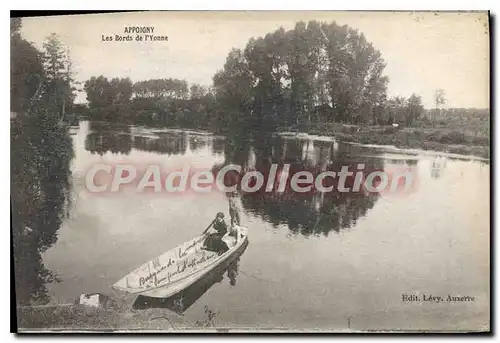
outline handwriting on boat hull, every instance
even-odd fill
[[[186,280],[190,282],[195,279],[197,274],[206,270],[211,270],[214,265],[220,260],[225,260],[227,256],[232,255],[241,245],[246,239],[247,229],[243,227],[237,227],[240,239],[233,237],[226,237],[226,242],[231,249],[220,257],[217,253],[203,249],[203,244],[207,236],[203,235],[199,236],[176,247],[137,268],[114,284],[112,288],[132,293],[137,293],[150,292],[147,294],[157,294],[156,290],[169,286],[179,285]]]
[[[195,241],[188,249],[183,249],[179,248],[178,250],[177,261],[169,257],[166,264],[161,265],[157,259],[151,263],[154,267],[155,271],[151,271],[145,276],[139,278],[139,287],[144,287],[148,288],[155,287],[178,280],[196,271],[198,266],[205,264],[209,261],[215,259],[218,255],[214,253],[202,251],[200,255],[197,248],[194,254],[188,254],[187,250],[196,247]]]

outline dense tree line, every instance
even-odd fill
[[[197,84],[188,85],[187,81],[173,78],[145,80],[133,83],[129,78],[115,78],[109,79],[103,75],[96,77],[92,77],[85,82],[84,86],[89,106],[88,114],[92,120],[163,126],[180,126],[190,128],[211,128],[211,118],[215,108],[215,100],[209,89]]]
[[[137,98],[151,98],[155,99],[168,98],[187,99],[188,95],[188,85],[187,81],[183,80],[173,79],[170,78],[166,79],[155,79],[143,81],[138,82],[133,85],[133,90]]]
[[[45,283],[55,279],[55,275],[45,268],[40,254],[57,241],[57,232],[67,212],[71,180],[70,162],[73,157],[72,143],[67,128],[62,121],[62,110],[64,106],[71,108],[74,97],[70,62],[66,50],[54,34],[48,37],[41,51],[22,37],[20,31],[22,23],[20,19],[11,19],[11,113],[11,157],[11,190],[12,230],[17,303],[24,304],[49,301],[46,292]]]
[[[379,118],[377,118],[377,123],[385,125],[395,123],[411,126],[415,124],[415,122],[419,120],[423,114],[424,110],[421,97],[414,94],[407,98],[397,96],[386,101],[383,112]]]
[[[390,125],[395,123],[406,126],[421,126],[427,120],[440,120],[448,115],[459,115],[465,118],[474,111],[466,110],[440,109],[424,110],[421,97],[413,93],[407,98],[399,96],[388,98],[387,91],[388,77],[384,75],[385,62],[380,53],[360,32],[345,25],[341,27],[334,22],[330,23],[311,21],[307,23],[298,22],[292,30],[279,29],[262,37],[251,38],[244,49],[232,49],[228,54],[223,68],[215,73],[212,86],[207,87],[172,78],[141,80],[134,83],[130,78],[108,78],[102,75],[91,77],[84,85],[89,107],[87,111],[75,106],[73,112],[86,115],[95,120],[145,125],[205,129],[220,132],[290,129],[304,130],[327,123],[337,123],[363,125]],[[26,71],[14,69],[14,73],[29,72],[30,84],[36,84],[35,80],[40,78],[36,63],[24,63]],[[29,90],[22,84],[12,83],[12,96],[23,102]],[[436,90],[436,106],[445,104],[444,90]],[[35,54],[23,54],[19,59],[33,58],[37,58]],[[31,48],[20,41],[19,51]],[[68,66],[61,65],[59,69],[63,75]]]
[[[329,23],[311,21],[297,23],[294,29],[286,31],[282,28],[263,37],[250,39],[244,50],[234,49],[229,52],[224,67],[213,76],[213,85],[209,87],[193,84],[189,85],[185,80],[171,79],[156,79],[133,82],[129,79],[107,78],[103,76],[92,77],[84,85],[93,119],[156,125],[211,129],[217,131],[231,131],[244,128],[273,130],[279,127],[302,128],[312,124],[336,122],[354,124],[390,124],[394,122],[410,125],[420,117],[423,109],[420,96],[412,95],[407,99],[400,98],[388,99],[386,93],[388,78],[383,74],[385,63],[379,51],[368,42],[363,34],[345,25],[341,27],[334,22]]]
[[[425,115],[431,117],[436,117],[440,118],[453,117],[462,119],[475,118],[480,120],[489,121],[490,112],[488,109],[466,108],[447,108],[445,109],[428,109],[424,111]]]
[[[225,105],[227,112],[239,111],[240,118],[231,118],[237,122],[242,121],[249,122],[253,125],[296,125],[320,122],[371,123],[377,117],[381,115],[386,96],[387,77],[383,75],[385,63],[380,54],[366,39],[363,34],[347,26],[339,26],[334,22],[329,24],[311,21],[307,23],[298,22],[293,30],[286,31],[282,28],[263,37],[250,39],[244,51],[233,49],[229,54],[223,69],[214,76],[214,84],[217,100]]]
[[[31,102],[31,98],[35,96],[41,85],[43,78],[42,54],[30,43],[23,39],[20,34],[21,20],[16,18],[11,21],[10,41],[11,47],[11,58],[10,62],[11,78],[10,100],[11,106],[11,111],[18,113],[19,112],[27,111]]]
[[[128,78],[114,78],[110,80],[103,76],[93,77],[84,83],[84,87],[90,107],[96,108],[101,107],[112,106],[129,103],[132,95],[132,81]]]
[[[61,118],[62,107],[71,108],[75,97],[74,90],[75,90],[68,50],[64,48],[55,34],[50,35],[44,42],[42,51],[37,50],[35,46],[22,38],[20,33],[21,23],[20,18],[14,18],[11,24],[11,112],[27,114],[33,112],[33,108],[37,108],[39,113],[41,108],[49,115]]]

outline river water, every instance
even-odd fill
[[[418,182],[411,192],[400,194],[347,193],[324,195],[310,193],[298,196],[279,196],[275,194],[245,195],[241,198],[241,221],[249,230],[249,245],[237,260],[210,280],[202,290],[193,296],[183,316],[193,322],[205,319],[205,307],[216,312],[215,324],[220,327],[318,329],[477,329],[489,323],[489,164],[478,159],[449,155],[441,153],[358,146],[320,137],[274,137],[264,141],[244,141],[184,131],[164,131],[135,127],[114,127],[82,121],[72,136],[75,156],[72,162],[71,205],[69,215],[58,231],[57,241],[43,255],[43,262],[48,269],[58,275],[60,282],[47,284],[52,302],[70,302],[82,293],[100,292],[111,295],[110,286],[135,268],[203,231],[220,210],[228,215],[228,201],[225,194],[218,192],[208,194],[190,193],[181,195],[121,193],[100,195],[90,193],[85,186],[85,173],[94,163],[128,163],[136,165],[161,164],[172,169],[187,165],[197,168],[216,168],[229,163],[251,168],[273,163],[290,163],[302,170],[313,170],[326,165],[350,165],[363,162],[371,170],[411,167]],[[473,302],[402,302],[402,294],[443,296],[458,295],[475,297]]]

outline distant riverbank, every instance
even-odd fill
[[[311,125],[310,129],[304,128],[295,129],[285,128],[278,128],[275,133],[282,136],[299,138],[306,135],[331,137],[344,142],[372,145],[391,146],[404,149],[417,149],[428,150],[480,157],[486,159],[490,159],[490,146],[489,127],[484,126],[479,129],[466,128],[441,126],[437,127],[405,127],[383,126],[362,126],[333,123]],[[152,132],[158,135],[175,132],[186,132],[197,135],[230,135],[230,132],[223,132],[202,128],[184,128],[180,126],[161,127],[157,126],[146,125],[144,126],[136,126],[135,133],[139,134],[141,130],[136,127],[144,127],[156,129]],[[93,122],[111,126],[120,125],[104,121],[93,121]]]
[[[462,130],[446,128],[402,128],[391,126],[363,126],[335,124],[325,124],[316,126],[307,130],[299,130],[292,132],[285,130],[280,130],[279,134],[283,136],[298,136],[302,133],[313,135],[333,136],[340,141],[364,144],[385,145],[391,145],[400,148],[431,150],[467,155],[472,155],[488,159],[490,158],[490,141],[488,136],[483,133],[473,132],[466,130]]]

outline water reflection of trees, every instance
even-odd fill
[[[185,133],[176,134],[170,133],[157,137],[134,136],[133,143],[133,148],[139,150],[143,151],[169,155],[174,154],[185,154],[187,150],[187,138]]]
[[[251,142],[250,137],[243,132],[239,132],[241,133],[236,133],[223,139],[215,139],[212,146],[212,152],[215,154],[224,154],[225,164],[234,164],[242,166],[243,170],[246,170],[248,167],[249,159],[249,155],[251,147]]]
[[[41,116],[22,116],[11,122],[11,200],[14,259],[14,267],[16,286],[16,296],[18,304],[43,303],[48,302],[46,283],[54,280],[55,276],[43,265],[41,254],[57,241],[57,233],[64,218],[68,213],[68,207],[70,203],[71,175],[70,162],[74,155],[71,138],[66,127],[58,125],[55,120]]]
[[[107,123],[95,122],[89,122],[89,132],[86,137],[85,148],[93,154],[95,153],[101,155],[101,156],[109,152],[116,154],[129,154],[132,147],[132,139],[130,127],[125,125],[121,126],[113,125]]]
[[[130,125],[119,125],[100,122],[89,122],[89,132],[86,137],[85,148],[92,153],[103,155],[107,153],[119,154],[129,154],[132,149],[148,152],[169,155],[185,154],[188,149],[193,152],[195,152],[206,147],[209,143],[209,137],[198,135],[190,135],[184,132],[174,133],[175,132],[164,133],[160,133],[159,137],[146,134],[132,134]]]
[[[197,135],[193,135],[189,137],[189,150],[193,152],[195,152],[202,149],[206,147],[208,143],[208,138],[207,136]]]
[[[440,178],[446,167],[447,161],[447,159],[443,157],[437,157],[432,161],[431,170],[431,177],[434,179]]]
[[[261,217],[275,226],[280,225],[287,225],[291,232],[305,235],[318,234],[328,235],[332,231],[337,231],[354,226],[359,218],[365,216],[368,210],[373,207],[380,195],[362,191],[356,192],[340,192],[336,191],[324,193],[313,190],[310,192],[299,194],[288,188],[283,192],[261,192],[242,194],[242,204],[244,209]],[[350,170],[356,171],[358,163],[363,163],[366,171],[383,170],[383,160],[377,156],[376,151],[371,151],[369,156],[360,153],[358,146],[311,140],[289,139],[269,135],[256,138],[251,141],[239,138],[226,138],[225,157],[224,165],[235,164],[240,165],[244,171],[254,169],[262,172],[267,180],[266,172],[270,170],[271,164],[275,163],[279,165],[290,164],[290,175],[299,171],[310,171],[314,176],[326,171],[340,171],[342,166],[348,166]],[[346,185],[352,185],[353,179],[347,181]],[[223,166],[217,166],[213,169],[217,169]]]

